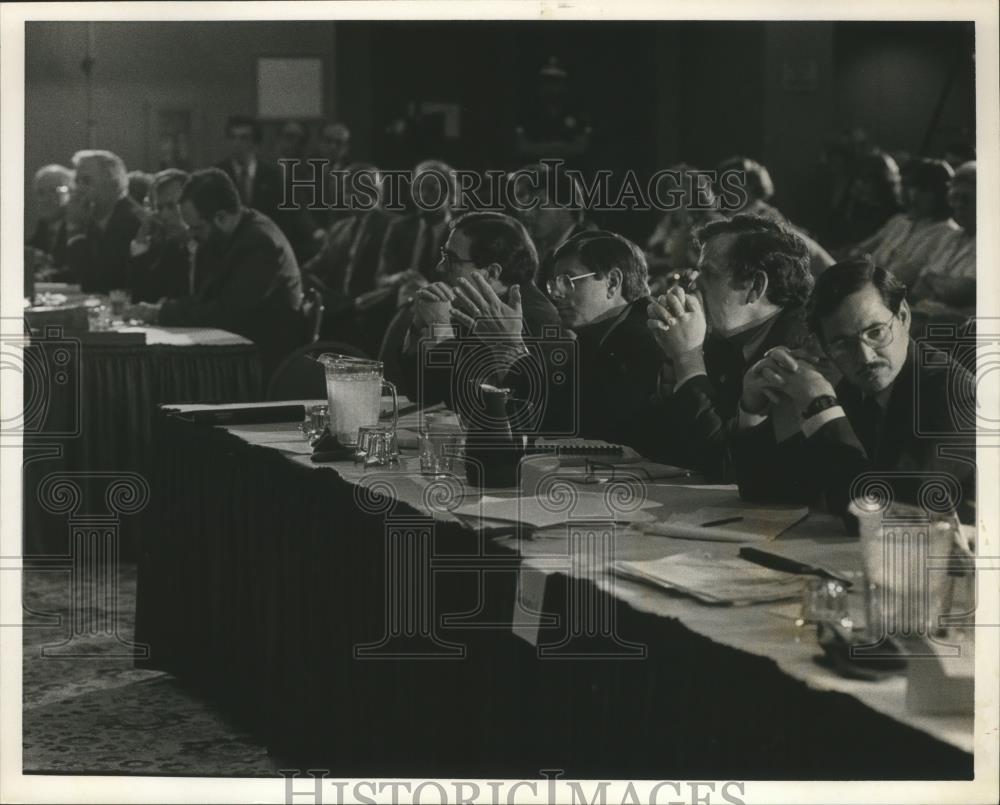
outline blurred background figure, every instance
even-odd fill
[[[725,217],[717,209],[702,209],[709,202],[714,203],[714,193],[712,198],[699,199],[697,204],[692,205],[694,189],[692,185],[698,170],[693,166],[682,163],[669,168],[681,175],[680,193],[677,197],[680,205],[675,209],[666,211],[646,243],[646,258],[648,262],[651,294],[659,295],[674,281],[673,275],[693,271],[698,262],[701,247],[696,235],[699,229],[710,222]],[[671,189],[665,183],[662,191],[665,197]],[[705,186],[706,193],[711,193],[711,188]]]
[[[130,245],[131,264],[130,269],[133,285],[133,302],[157,302],[165,298],[177,298],[197,293],[197,286],[194,270],[195,242],[190,238],[188,229],[180,214],[180,199],[183,187],[190,175],[178,169],[168,169],[155,174],[147,199],[147,215]]]
[[[324,168],[324,197],[331,206],[337,202],[335,188],[336,178],[333,174],[346,170],[350,153],[351,135],[347,126],[339,122],[326,122],[321,125],[315,151],[316,157],[327,162]],[[325,206],[310,211],[314,225],[313,236],[319,239],[341,214],[341,210]]]
[[[833,212],[836,236],[830,239],[829,244],[834,254],[849,252],[852,246],[873,235],[894,215],[901,211],[901,175],[896,161],[886,152],[877,150],[855,158],[850,171],[850,182],[848,190],[840,208]]]
[[[74,153],[75,190],[70,203],[70,227],[79,231],[71,231],[67,247],[69,272],[85,292],[105,292],[115,289],[131,289],[129,276],[130,244],[140,227],[143,217],[143,208],[128,193],[128,178],[124,162],[114,153],[101,150],[86,150]],[[75,223],[74,204],[79,204],[80,224]]]
[[[902,171],[904,212],[893,216],[879,231],[853,248],[850,253],[853,258],[869,254],[874,264],[891,272],[904,284],[911,285],[922,268],[925,256],[937,248],[942,238],[958,227],[951,219],[951,209],[948,202],[948,194],[953,172],[948,163],[942,160],[916,159],[906,164]]]
[[[769,203],[775,191],[774,185],[769,172],[765,166],[754,160],[744,156],[733,156],[721,162],[716,169],[717,178],[728,172],[742,172],[746,203],[742,206],[734,209],[720,206],[721,212],[727,217],[738,215],[753,215],[789,228],[802,239],[808,250],[810,258],[810,270],[814,277],[834,263],[833,257],[805,230],[789,221],[785,215]],[[716,191],[721,193],[721,187]]]
[[[553,55],[538,72],[534,99],[523,115],[521,123],[515,128],[515,153],[519,161],[536,161],[547,158],[560,158],[570,162],[579,161],[586,153],[590,144],[592,129],[584,115],[572,109],[568,72]]]
[[[139,204],[144,204],[153,182],[153,175],[139,170],[135,170],[127,172],[128,188],[129,196]]]
[[[74,175],[71,169],[62,165],[52,164],[41,167],[35,174],[33,183],[38,221],[32,234],[25,244],[25,276],[44,280],[56,277],[67,261],[67,208],[74,186]]]
[[[580,232],[596,229],[595,225],[587,219],[583,205],[583,191],[576,179],[562,170],[543,164],[525,166],[509,176],[511,183],[510,194],[516,202],[510,213],[518,218],[525,226],[536,248],[540,264],[536,279],[539,288],[545,289],[553,271],[553,254],[562,243]]]
[[[936,247],[928,254],[926,262],[911,289],[910,298],[914,301],[915,323],[916,313],[930,320],[949,321],[963,321],[975,312],[976,290],[976,162],[969,162],[959,167],[949,185],[948,200],[956,227],[948,231],[939,239]]]

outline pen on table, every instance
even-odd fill
[[[708,527],[724,525],[742,521],[744,518],[741,516],[732,517],[711,521],[701,524],[701,527]]]

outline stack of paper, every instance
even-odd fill
[[[734,499],[733,505],[703,507],[688,511],[674,511],[666,519],[640,525],[640,529],[647,534],[683,539],[741,543],[759,540],[771,540],[808,515],[808,508],[751,506]]]
[[[743,605],[801,597],[803,589],[803,580],[801,576],[761,567],[741,559],[716,557],[701,553],[684,553],[648,561],[617,561],[614,566],[615,572],[620,576],[689,595],[705,603]]]
[[[495,497],[485,494],[479,499],[459,506],[453,510],[452,514],[476,519],[509,523],[519,523],[536,528],[545,528],[573,521],[634,522],[652,518],[643,510],[660,505],[653,501],[645,501],[634,511],[617,511],[603,494],[580,492],[562,506],[550,501],[543,502],[538,496]]]

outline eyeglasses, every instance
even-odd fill
[[[856,336],[845,336],[834,339],[826,345],[826,351],[831,357],[840,358],[849,357],[851,350],[851,345],[856,341],[864,344],[873,349],[884,348],[893,342],[895,334],[893,324],[896,317],[894,316],[885,322],[876,324],[864,330]]]
[[[442,247],[440,251],[439,269],[442,265],[445,269],[450,269],[454,264],[471,263],[475,265],[476,261],[468,258],[464,258],[457,255],[446,248]]]
[[[580,280],[596,276],[598,272],[592,272],[587,274],[577,275],[572,275],[568,273],[562,273],[555,276],[546,282],[546,288],[550,296],[557,293],[566,294],[572,293],[575,288],[575,283]]]

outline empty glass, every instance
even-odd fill
[[[305,418],[300,428],[306,441],[311,444],[321,436],[328,423],[328,405],[315,405],[306,407]]]
[[[426,415],[418,434],[419,457],[421,474],[437,477],[453,474],[454,461],[461,448],[461,433],[457,425],[443,420],[433,415]]]
[[[121,319],[124,314],[125,308],[131,304],[131,294],[129,290],[125,289],[114,289],[109,292],[109,299],[111,310],[111,314],[114,319]]]
[[[386,426],[362,426],[359,430],[357,440],[357,447],[354,458],[356,463],[362,463],[366,466],[389,466],[398,462],[399,454],[395,430]]]
[[[847,590],[841,580],[813,577],[808,579],[804,590],[801,615],[796,623],[800,626],[823,622],[834,623],[850,629],[853,623],[849,616]]]

